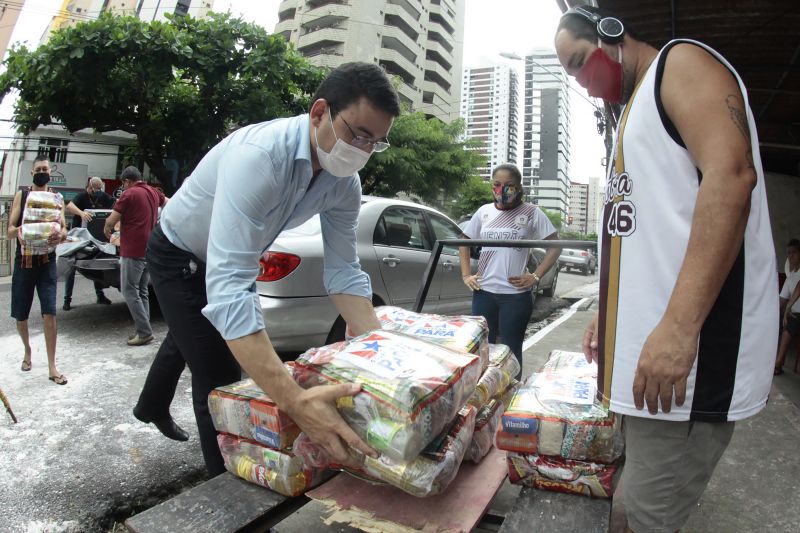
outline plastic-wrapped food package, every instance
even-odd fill
[[[508,388],[520,369],[518,361],[509,348],[504,345],[489,345],[489,365],[484,371],[475,390],[467,403],[479,408],[487,404],[491,398],[496,397]]]
[[[476,356],[459,352],[396,332],[379,330],[371,332],[346,342],[308,350],[295,361],[294,377],[303,388],[324,384],[357,383],[361,385],[361,391],[355,395],[340,398],[337,404],[340,414],[361,438],[380,453],[396,461],[408,461],[416,457],[454,418],[476,386],[480,373],[480,361]]]
[[[434,314],[416,313],[402,308],[391,306],[381,306],[374,309],[383,329],[400,332],[441,345],[460,352],[472,353],[479,356],[481,360],[481,367],[485,369],[489,361],[488,324],[483,316],[447,316]]]
[[[47,191],[30,191],[27,196],[23,210],[22,224],[19,229],[19,235],[23,241],[26,251],[35,255],[44,254],[55,250],[55,245],[48,245],[48,239],[52,233],[61,231],[61,218],[63,206],[63,198],[60,194]]]
[[[216,388],[209,394],[208,405],[216,431],[250,439],[276,449],[289,449],[300,431],[298,426],[258,387],[251,378],[230,385]]]
[[[525,384],[515,394],[502,417],[501,427],[496,436],[497,447],[508,451],[560,456],[569,459],[611,463],[621,455],[624,447],[624,440],[620,429],[621,419],[609,411],[596,398],[596,364],[589,364],[581,352],[553,351],[541,371],[529,377]]]
[[[251,482],[265,487],[287,496],[296,496],[317,485],[329,477],[328,473],[321,469],[310,468],[303,464],[302,460],[290,453],[275,450],[250,441],[229,435],[219,434],[217,438],[226,469],[235,475]]]
[[[611,498],[613,494],[613,477],[617,466],[532,454],[507,453],[507,459],[510,482],[540,489],[589,496],[599,498]]]
[[[474,432],[464,460],[475,463],[479,463],[492,447],[495,433],[503,413],[503,406],[502,402],[496,399],[492,399],[488,404],[483,407],[477,412]]]
[[[445,490],[456,476],[468,448],[474,430],[476,411],[473,406],[465,406],[459,413],[442,442],[431,450],[427,450],[416,458],[407,462],[397,462],[384,455],[374,459],[366,456],[362,467],[363,473],[377,480],[388,483],[414,496],[423,497],[439,494]]]

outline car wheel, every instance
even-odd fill
[[[331,329],[325,342],[326,345],[345,340],[346,323],[342,316],[338,316],[333,325]]]
[[[542,294],[545,296],[550,297],[554,297],[557,284],[558,276],[558,272],[556,269],[551,286],[547,288],[542,290]]]

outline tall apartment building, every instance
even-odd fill
[[[589,233],[588,228],[588,214],[589,208],[588,204],[589,188],[589,184],[574,182],[570,184],[570,198],[568,215],[567,220],[567,229],[584,234]]]
[[[591,177],[588,182],[587,209],[587,233],[598,233],[598,224],[602,219],[602,211],[604,204],[604,189],[601,178],[597,177]]]
[[[4,59],[6,51],[10,42],[12,34],[15,28],[20,13],[24,8],[25,0],[16,3],[12,6],[5,4],[0,7],[0,60]]]
[[[334,67],[346,62],[362,61],[379,63],[389,74],[397,76],[403,81],[397,89],[401,99],[415,111],[420,111],[448,122],[458,116],[463,46],[465,0],[283,0],[279,6],[279,19],[274,32],[282,35],[315,65]]]
[[[603,197],[603,190],[600,186],[600,179],[595,177],[589,179],[588,183],[582,183],[574,182],[570,184],[570,203],[567,221],[567,229],[580,232],[585,235],[598,232],[598,222],[601,217],[601,213]]]
[[[529,200],[549,210],[558,212],[564,220],[569,210],[569,175],[570,147],[569,126],[570,122],[569,83],[566,73],[560,64],[554,50],[535,50],[525,56],[525,70],[522,173],[523,181]]]
[[[486,166],[479,169],[479,174],[486,180],[490,179],[492,169],[501,163],[517,163],[518,95],[518,75],[513,69],[505,65],[495,65],[464,70],[461,86],[461,117],[466,121],[466,138],[479,140],[483,145],[477,150],[487,158]]]

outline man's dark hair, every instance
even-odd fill
[[[363,62],[352,62],[343,64],[331,71],[318,87],[312,99],[312,103],[319,99],[325,99],[330,106],[332,116],[364,97],[377,108],[395,117],[399,116],[400,112],[399,98],[390,80],[382,68],[375,64]]]
[[[788,242],[787,247],[793,247],[799,250],[800,250],[800,240],[793,238]]]
[[[596,24],[591,21],[584,16],[576,13],[565,13],[561,18],[556,33],[565,28],[576,39],[583,39],[595,44],[599,37],[597,31]],[[637,40],[641,40],[638,35],[623,18],[607,10],[589,5],[578,5],[573,7],[579,7],[588,12],[604,17],[612,17],[616,18],[622,22],[625,30],[625,34]]]
[[[494,168],[492,172],[493,179],[498,171],[502,171],[504,170],[510,173],[515,182],[521,185],[522,181],[522,176],[517,166],[513,164],[508,163],[502,164]]]
[[[50,162],[48,155],[44,154],[38,154],[34,160],[33,165],[35,166],[36,163],[41,161],[45,161]]]
[[[133,166],[127,166],[122,172],[120,178],[122,180],[135,181],[141,181],[142,177],[141,173],[137,167]]]

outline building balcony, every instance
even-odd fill
[[[341,62],[341,58],[344,54],[344,45],[342,42],[330,41],[319,41],[307,45],[297,50],[307,58],[319,56],[334,56],[339,57],[339,62]],[[315,64],[321,64],[315,61]]]
[[[429,23],[441,26],[452,39],[455,35],[455,22],[454,17],[447,15],[447,11],[440,8],[440,6],[431,5],[430,8]],[[444,11],[445,15],[442,15],[442,11]]]
[[[398,5],[387,4],[385,9],[384,24],[402,29],[410,38],[416,41],[419,38],[422,28],[418,20],[409,15],[407,11]]]
[[[298,0],[283,0],[279,5],[278,10],[279,14],[284,12],[290,9],[297,9]]]
[[[441,101],[445,103],[441,104],[449,111],[450,105],[451,96],[448,90],[438,83],[427,79],[422,82],[423,95],[426,93],[432,93],[434,96],[434,101]]]
[[[287,19],[287,20],[280,22],[275,26],[274,33],[279,34],[283,34],[288,42],[290,40],[290,36],[293,30],[297,28],[296,22],[292,19]]]
[[[395,13],[394,9],[399,8],[403,10],[410,17],[415,21],[419,21],[421,16],[421,7],[418,0],[387,0],[387,3],[385,11],[387,13]]]
[[[349,0],[306,0],[306,4],[310,10],[325,6],[334,5],[345,5],[349,6],[350,4]]]
[[[420,77],[418,67],[413,63],[409,61],[401,54],[393,50],[385,49],[381,49],[378,63],[385,68],[387,74],[399,76],[406,84],[417,87],[416,80]]]
[[[451,71],[452,67],[452,63],[448,62],[444,57],[437,52],[428,49],[426,53],[426,59],[436,62],[449,72]]]
[[[448,95],[442,91],[442,89],[436,85],[429,82],[423,82],[423,103],[426,107],[425,112],[440,115],[449,113],[450,109],[450,104],[447,99]],[[436,86],[435,90],[430,86]]]
[[[431,24],[429,27],[427,37],[429,46],[431,42],[435,42],[439,44],[448,52],[452,55],[453,49],[453,43],[452,39],[449,39],[447,35],[441,27],[437,24]],[[439,29],[434,30],[433,26],[437,26]]]
[[[452,84],[452,77],[451,72],[444,68],[437,62],[429,60],[426,60],[425,65],[425,74],[426,78],[441,84],[448,92]]]
[[[340,28],[325,28],[314,32],[299,36],[297,42],[297,48],[305,54],[304,50],[306,49],[324,46],[332,46],[345,43],[347,39],[347,30]]]
[[[418,55],[421,51],[421,47],[413,40],[408,37],[405,32],[398,28],[389,26],[385,26],[382,30],[382,47],[396,51],[404,56],[413,63],[416,63]]]
[[[416,88],[405,83],[403,83],[397,87],[397,91],[402,103],[406,103],[412,108],[418,105],[421,100],[420,97],[420,91]]]
[[[303,23],[300,29],[300,33],[301,37],[312,33],[326,29],[338,29],[347,30],[348,28],[347,20],[345,17],[329,16],[323,16]]]
[[[337,2],[323,3],[313,6],[309,1],[307,11],[301,13],[303,24],[305,26],[315,19],[326,17],[349,18],[352,14],[352,6],[347,2]]]
[[[278,18],[279,22],[282,22],[288,20],[292,20],[295,18],[296,10],[297,9],[291,8],[283,11],[279,12]]]

